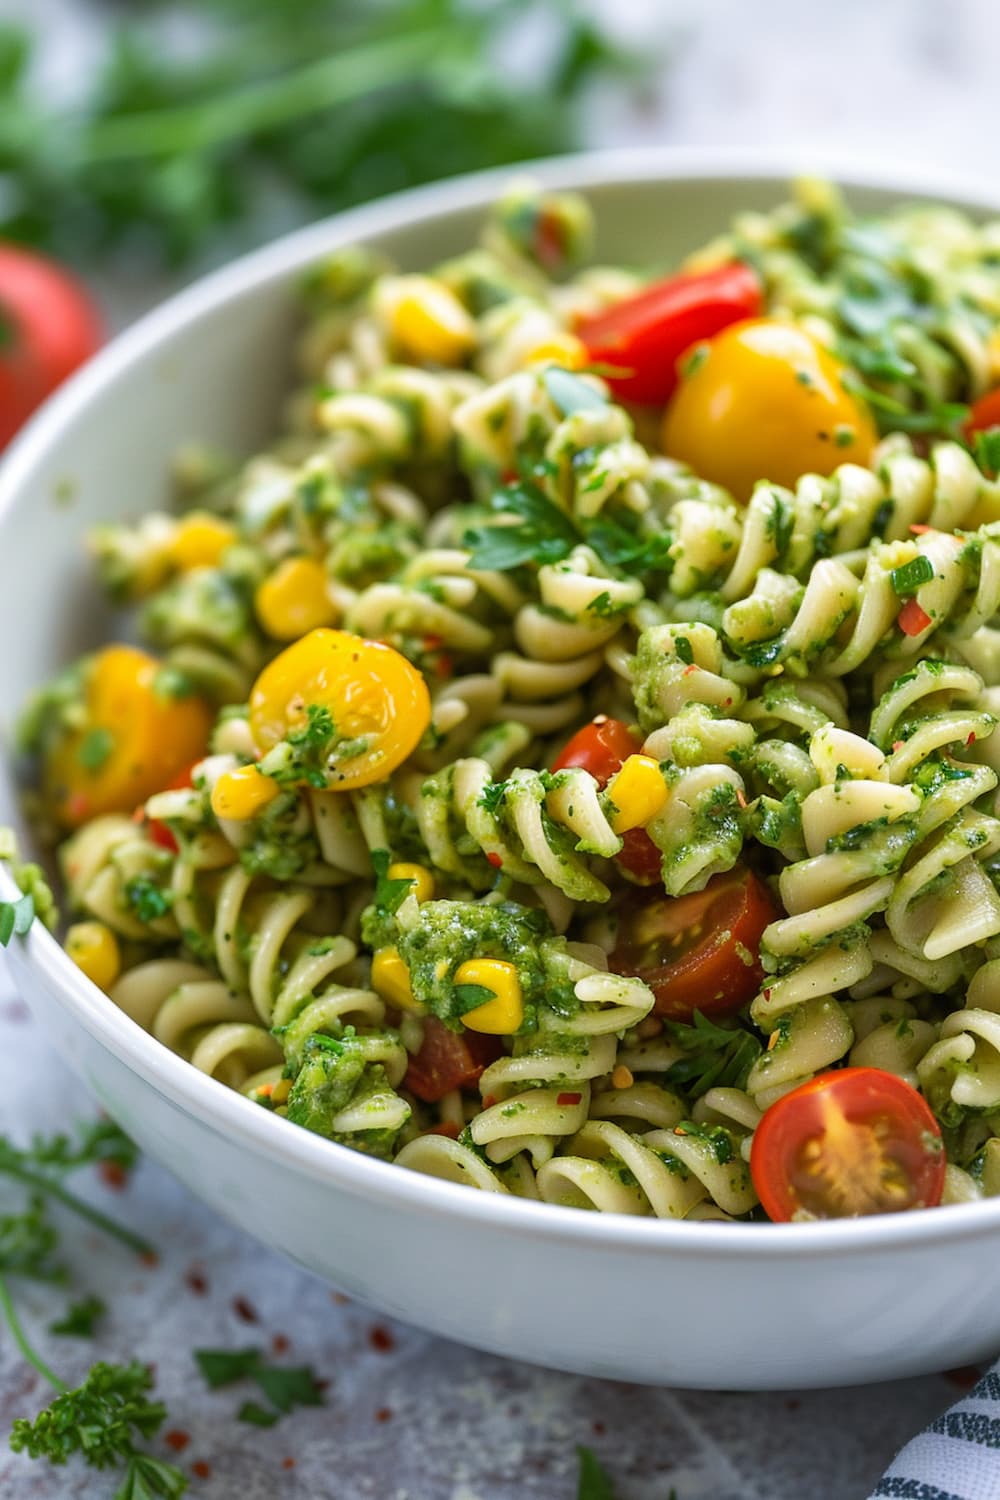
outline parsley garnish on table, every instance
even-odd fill
[[[624,53],[579,0],[527,5],[521,0],[369,0],[361,6],[334,0],[188,0],[186,4],[141,7],[141,14],[107,34],[104,51],[71,108],[60,108],[32,65],[38,34],[9,25],[0,28],[0,181],[7,210],[1,233],[80,260],[129,243],[174,263],[182,261],[240,222],[268,233],[276,210],[295,219],[336,210],[392,190],[477,168],[535,158],[579,145],[587,85],[617,76],[631,83],[652,71],[656,56]],[[540,21],[543,42],[531,48],[524,66],[503,65],[517,32]]]
[[[176,1467],[135,1446],[154,1437],[167,1415],[162,1403],[148,1399],[154,1381],[150,1370],[136,1359],[127,1364],[95,1363],[79,1385],[71,1389],[33,1347],[20,1321],[9,1284],[14,1277],[56,1282],[65,1280],[65,1271],[53,1258],[59,1243],[58,1231],[46,1218],[47,1200],[56,1201],[135,1252],[151,1257],[153,1247],[135,1232],[100,1212],[65,1185],[64,1177],[82,1168],[111,1162],[126,1170],[137,1159],[135,1146],[111,1121],[101,1121],[83,1129],[74,1140],[63,1134],[35,1138],[28,1147],[20,1147],[0,1136],[0,1174],[31,1190],[26,1208],[0,1218],[0,1313],[22,1355],[57,1393],[33,1419],[18,1417],[9,1440],[13,1449],[60,1466],[77,1454],[92,1468],[120,1470],[122,1482],[112,1491],[115,1500],[176,1500],[187,1488],[187,1477]],[[89,1337],[104,1305],[92,1295],[71,1304],[63,1318],[50,1325],[50,1333]]]

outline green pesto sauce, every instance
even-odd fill
[[[369,906],[362,919],[362,937],[372,948],[395,946],[409,969],[414,996],[426,1009],[456,1030],[467,1007],[456,993],[455,973],[464,962],[476,958],[490,958],[509,962],[516,968],[522,989],[525,1015],[521,1033],[535,1030],[540,1004],[562,1016],[571,1016],[580,1007],[571,982],[567,979],[565,942],[553,936],[545,914],[508,901],[495,904],[442,900],[421,903],[417,924],[402,930],[394,917]]]

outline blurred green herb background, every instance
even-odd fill
[[[579,145],[593,91],[610,85],[639,99],[661,57],[621,46],[581,0],[190,0],[186,3],[107,5],[103,56],[96,67],[82,67],[79,90],[66,102],[55,100],[38,67],[42,23],[0,24],[0,233],[81,264],[123,249],[166,266],[180,266],[236,230],[239,244],[264,237],[276,219],[281,227],[401,188],[479,167],[507,164]]]

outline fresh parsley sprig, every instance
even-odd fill
[[[178,1468],[136,1448],[136,1440],[153,1438],[166,1417],[164,1404],[148,1399],[154,1381],[150,1370],[136,1360],[126,1365],[95,1362],[80,1385],[71,1389],[35,1350],[20,1321],[7,1280],[15,1275],[54,1281],[65,1279],[64,1270],[51,1260],[59,1235],[45,1217],[46,1195],[138,1251],[152,1253],[148,1242],[68,1191],[61,1180],[68,1172],[107,1161],[130,1167],[136,1156],[134,1145],[111,1122],[99,1122],[83,1130],[75,1142],[63,1134],[36,1140],[23,1149],[0,1137],[0,1172],[33,1189],[26,1211],[0,1218],[0,1313],[24,1359],[56,1390],[55,1398],[32,1419],[16,1418],[10,1437],[11,1449],[61,1466],[76,1454],[92,1467],[125,1469],[113,1500],[176,1500],[187,1489],[187,1478]],[[64,1317],[50,1325],[51,1333],[90,1336],[105,1307],[99,1298],[90,1296],[71,1304]]]
[[[717,1025],[699,1011],[695,1011],[690,1023],[666,1021],[666,1032],[681,1048],[684,1054],[665,1072],[666,1081],[685,1090],[690,1097],[697,1098],[713,1087],[743,1088],[751,1068],[763,1050],[760,1040],[741,1026],[725,1027]]]
[[[270,1426],[297,1406],[320,1406],[324,1400],[322,1387],[309,1366],[278,1366],[268,1363],[261,1349],[251,1347],[238,1350],[195,1350],[194,1357],[201,1373],[210,1389],[218,1389],[249,1378],[272,1404],[269,1409],[252,1400],[244,1402],[237,1412],[238,1420],[257,1426]]]

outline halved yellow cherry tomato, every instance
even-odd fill
[[[328,785],[331,790],[348,790],[384,779],[412,753],[430,722],[430,697],[422,675],[403,656],[388,645],[341,631],[318,627],[286,649],[262,671],[251,692],[249,720],[254,741],[263,753],[285,738],[289,732],[307,725],[310,707],[322,707],[330,712],[335,732],[328,760]]]
[[[772,319],[756,319],[735,324],[692,351],[684,377],[665,414],[662,439],[666,453],[689,464],[702,477],[721,484],[742,501],[748,499],[756,481],[767,480],[790,487],[805,473],[827,474],[843,462],[867,463],[878,435],[868,408],[846,386],[851,371],[807,332],[794,324]]]
[[[43,771],[47,797],[61,825],[75,827],[96,815],[129,811],[176,778],[178,773],[204,755],[213,716],[208,706],[196,696],[177,697],[156,687],[161,662],[144,652],[127,645],[111,645],[93,656],[86,674],[84,724],[61,738],[52,748]]]

